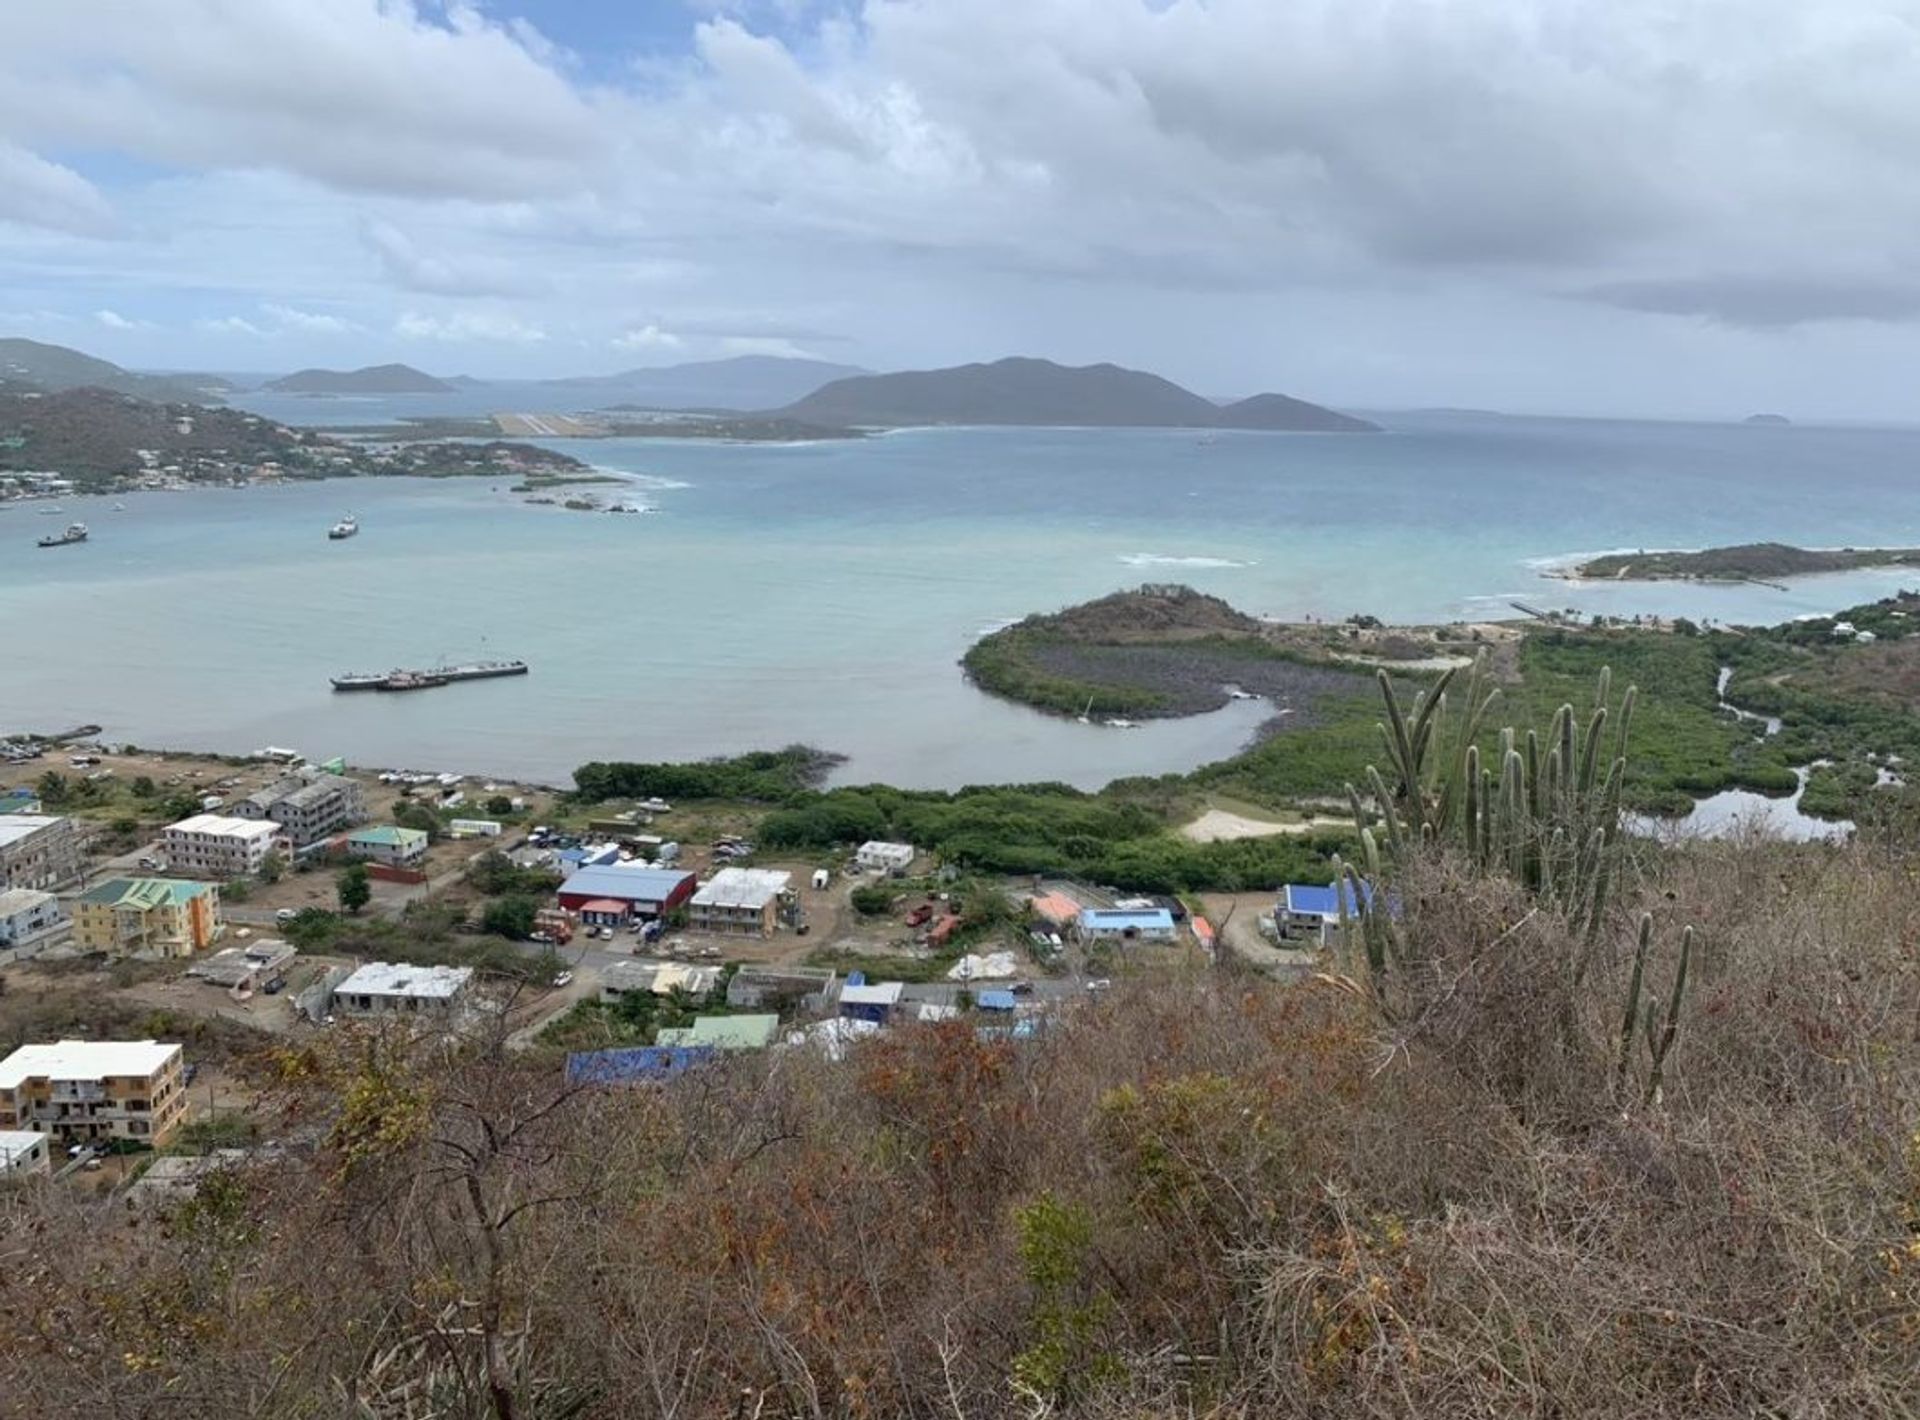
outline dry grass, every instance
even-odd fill
[[[577,1094],[507,1058],[352,1049],[296,1060],[285,1102],[314,1146],[247,1174],[243,1186],[106,1256],[86,1244],[109,1215],[67,1198],[0,1201],[0,1354],[16,1360],[0,1412],[249,1415],[900,1416],[1912,1416],[1920,1393],[1920,908],[1910,859],[1890,852],[1746,845],[1666,856],[1645,866],[1579,985],[1568,968],[1580,946],[1499,885],[1434,874],[1407,886],[1408,930],[1423,964],[1390,986],[1388,1025],[1363,993],[1218,975],[1124,985],[1029,1046],[983,1043],[959,1027],[905,1030],[834,1062],[800,1052],[733,1062],[670,1087]],[[1635,915],[1644,906],[1661,925],[1649,986],[1663,992],[1681,924],[1701,928],[1694,983],[1660,1099],[1645,1103],[1643,1064],[1615,1103],[1615,1048]]]

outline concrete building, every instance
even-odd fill
[[[424,830],[390,825],[379,825],[360,829],[348,835],[345,841],[347,853],[353,858],[394,867],[414,868],[426,858],[430,837]]]
[[[258,939],[251,942],[222,949],[187,970],[186,974],[230,991],[249,992],[263,989],[277,982],[283,982],[287,971],[298,954],[297,949],[288,943],[277,939]]]
[[[692,930],[718,934],[772,936],[778,924],[782,898],[789,890],[792,875],[786,871],[729,867],[721,869],[689,899],[689,925]]]
[[[25,888],[56,892],[78,878],[82,869],[80,836],[72,819],[34,814],[11,813],[0,817],[0,889]]]
[[[0,1181],[9,1181],[51,1174],[51,1153],[46,1135],[32,1131],[0,1130]]]
[[[1090,909],[1082,910],[1078,922],[1078,929],[1081,940],[1089,943],[1112,942],[1173,942],[1176,938],[1176,926],[1171,914],[1165,909]]]
[[[588,925],[624,926],[634,919],[647,920],[662,917],[678,909],[693,896],[697,882],[695,875],[686,870],[634,867],[615,863],[580,868],[567,877],[556,893],[559,905],[579,914]]]
[[[1276,904],[1274,919],[1277,934],[1285,940],[1307,941],[1324,945],[1331,943],[1337,931],[1340,914],[1340,901],[1334,886],[1288,884],[1283,886]],[[1356,909],[1351,884],[1343,884],[1341,891],[1350,914]]]
[[[838,980],[838,974],[831,969],[796,966],[769,966],[748,964],[741,966],[729,980],[726,995],[727,1004],[736,1009],[775,1009],[798,1003],[811,1005],[823,1002],[830,996]]]
[[[870,1022],[876,1025],[886,1025],[901,1003],[904,987],[904,983],[896,982],[869,984],[847,984],[841,988],[838,1014],[844,1019]]]
[[[601,1001],[612,1005],[631,993],[667,996],[678,990],[700,1001],[709,998],[719,983],[720,968],[679,963],[653,963],[623,960],[612,962],[601,974]]]
[[[879,841],[870,841],[861,845],[856,852],[855,859],[857,865],[862,871],[884,873],[896,876],[906,873],[911,867],[916,855],[914,847],[908,844]]]
[[[333,989],[333,1010],[340,1014],[376,1018],[400,1015],[426,1015],[452,1021],[469,1005],[474,969],[441,965],[426,967],[373,961],[360,967]]]
[[[48,1134],[64,1144],[101,1143],[119,1138],[158,1145],[183,1121],[186,1103],[181,1045],[151,1041],[115,1042],[67,1040],[58,1043],[24,1045],[0,1062],[0,1130],[28,1130]]]
[[[289,854],[297,855],[366,820],[364,795],[358,782],[338,774],[323,774],[316,778],[286,777],[230,806],[234,817],[277,824]]]
[[[50,893],[28,888],[0,889],[0,961],[21,959],[63,939],[71,925],[57,898]]]
[[[113,878],[96,885],[75,901],[74,943],[89,951],[182,958],[210,947],[223,931],[218,888],[208,883],[159,878]]]
[[[269,854],[275,851],[280,829],[275,823],[203,813],[168,826],[162,835],[162,847],[169,869],[219,879],[239,878],[256,874]]]

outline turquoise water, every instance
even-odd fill
[[[1265,711],[1243,702],[1212,716],[1123,732],[1062,722],[990,700],[965,685],[955,661],[975,636],[1005,621],[1145,581],[1185,581],[1263,615],[1435,619],[1511,614],[1505,603],[1769,622],[1885,595],[1900,574],[1855,574],[1797,582],[1792,589],[1572,585],[1540,576],[1541,560],[1620,546],[1692,546],[1772,537],[1815,545],[1920,544],[1920,433],[1881,430],[1773,429],[1424,416],[1372,437],[1073,430],[924,430],[847,443],[781,446],[629,441],[553,444],[640,480],[630,494],[659,512],[624,518],[528,506],[485,480],[354,482],[129,496],[116,514],[106,500],[68,499],[60,519],[17,506],[0,511],[0,645],[10,669],[0,693],[0,726],[43,728],[91,720],[134,742],[243,751],[271,743],[373,763],[561,780],[584,758],[689,758],[806,740],[851,756],[842,778],[931,786],[1052,778],[1092,786],[1120,775],[1184,769],[1240,748]],[[533,675],[402,696],[331,694],[328,676],[445,657],[525,656]],[[32,540],[71,516],[92,524],[93,542],[40,552]],[[324,528],[350,507],[362,520],[358,539],[329,544]]]

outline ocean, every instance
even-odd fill
[[[1920,544],[1920,431],[1580,421],[1435,414],[1391,416],[1382,436],[1043,429],[911,429],[858,441],[782,446],[673,441],[555,441],[551,445],[633,480],[620,494],[658,511],[619,517],[530,506],[488,480],[364,480],[192,492],[65,500],[58,518],[19,504],[0,510],[0,730],[101,724],[110,740],[243,752],[271,743],[368,765],[481,773],[559,783],[584,759],[690,759],[805,741],[849,756],[837,779],[928,787],[1053,780],[1093,787],[1119,776],[1184,770],[1240,749],[1265,714],[1258,703],[1127,731],[1077,725],[993,700],[965,683],[956,661],[976,636],[1014,619],[1145,582],[1185,582],[1263,616],[1432,620],[1516,616],[1509,604],[1758,623],[1832,610],[1891,592],[1904,574],[1855,572],[1770,588],[1568,583],[1542,575],[1557,559],[1614,548],[1693,547],[1773,538],[1812,546]],[[330,675],[483,656],[527,658],[532,675],[398,696],[331,693]],[[372,421],[438,407],[430,401],[260,400],[248,405],[303,422]],[[94,528],[87,545],[40,552],[34,539],[76,517]],[[361,536],[331,544],[325,528],[351,509]]]

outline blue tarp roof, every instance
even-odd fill
[[[569,1084],[592,1083],[624,1083],[672,1078],[714,1058],[717,1052],[712,1046],[667,1047],[653,1046],[568,1054],[566,1076]]]
[[[665,901],[684,883],[694,878],[692,873],[679,870],[645,869],[594,866],[580,868],[566,879],[559,890],[563,894],[574,894],[627,901]]]
[[[1015,1010],[1018,1002],[1013,991],[1006,989],[981,990],[976,996],[976,1004],[980,1010],[1009,1011]]]
[[[1286,911],[1304,914],[1316,914],[1329,919],[1337,917],[1340,908],[1333,886],[1286,884],[1282,890],[1282,903]],[[1344,885],[1344,898],[1349,914],[1356,908],[1351,882]],[[1372,900],[1371,886],[1362,886],[1368,901]]]
[[[1098,928],[1103,930],[1170,931],[1175,924],[1171,915],[1166,909],[1136,910],[1096,909],[1088,908],[1080,913],[1081,928]]]

